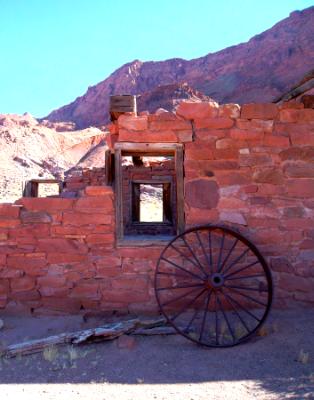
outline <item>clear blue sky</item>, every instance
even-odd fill
[[[191,59],[246,41],[251,37],[269,28],[282,19],[287,17],[291,11],[304,9],[314,4],[313,0],[134,0],[0,0],[0,113],[22,113],[27,111],[38,117],[42,117],[54,109],[73,101],[76,97],[84,94],[88,86],[93,85],[104,79],[121,65],[135,59],[146,60],[162,60],[175,57]]]

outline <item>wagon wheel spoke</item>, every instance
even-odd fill
[[[204,275],[206,277],[208,275],[199,261],[199,260],[196,255],[192,248],[186,239],[183,236],[183,240],[187,248],[188,248],[196,263],[193,264],[196,265]]]
[[[172,245],[170,245],[179,255],[189,262],[204,274],[205,274],[204,272],[198,265],[194,260],[188,257],[176,247]],[[201,278],[200,276],[197,277]]]
[[[211,231],[209,231],[208,234],[208,239],[209,249],[210,265],[210,269],[212,273],[213,271],[213,259],[212,248],[212,244]]]
[[[192,317],[189,322],[185,329],[184,328],[184,333],[189,333],[190,328],[193,324],[193,323],[197,317],[200,311],[200,309],[195,309],[194,313],[193,313]]]
[[[247,279],[258,278],[262,278],[265,276],[262,274],[257,274],[253,275],[241,276],[231,278],[227,277],[225,277],[225,280],[238,280]],[[229,276],[231,276],[230,274]]]
[[[204,255],[207,262],[208,268],[210,273],[211,269],[211,265],[212,265],[208,254],[201,239],[198,231],[195,231],[195,234],[197,238],[203,253],[203,255]]]
[[[170,286],[164,287],[160,287],[157,289],[155,290],[170,290],[186,288],[197,287],[202,287],[205,285],[201,284],[188,284],[184,285]]]
[[[182,294],[165,302],[160,305],[162,306],[166,306],[175,302],[182,299],[183,298],[191,294],[196,290],[199,289],[198,287],[196,288],[194,288],[188,292]]]
[[[206,303],[203,316],[200,332],[199,339],[199,341],[202,341],[203,333],[204,333],[204,329],[206,322],[206,316],[207,318],[209,304],[212,292],[212,290],[210,290],[207,295]]]
[[[226,297],[228,298],[231,303],[233,303],[240,309],[246,313],[259,322],[262,321],[257,317],[253,314],[253,313],[248,310],[242,305],[233,298],[228,294],[223,292]]]
[[[215,342],[218,347],[219,342],[218,341],[218,306],[217,295],[215,292]]]
[[[243,293],[240,291],[230,287],[227,287],[227,288],[235,293],[252,301],[264,307],[268,306],[264,303],[259,301],[252,297],[248,295]]]
[[[250,250],[250,248],[249,248],[245,250],[239,255],[241,256],[239,256],[223,271],[225,275],[234,265],[236,265]]]
[[[204,289],[198,293],[188,304],[181,307],[180,311],[173,316],[171,317],[171,321],[173,321],[177,318],[186,310],[193,305],[198,298],[205,292],[205,289]],[[184,328],[187,329],[188,327]]]
[[[222,267],[221,265],[221,261],[223,250],[225,239],[225,232],[223,231],[222,239],[221,240],[220,244],[219,255],[217,265],[217,272],[220,272]]]
[[[235,239],[235,240],[227,255],[224,260],[221,266],[221,269],[222,271],[229,258],[236,246],[238,242],[238,239]]]
[[[250,330],[247,325],[243,318],[242,318],[240,314],[236,308],[234,304],[230,299],[224,292],[223,289],[221,292],[227,301],[230,305],[232,309],[237,316],[241,323],[245,328],[247,332],[250,332]]]
[[[186,279],[188,277],[185,275],[172,272],[168,272],[158,271],[155,273],[159,275],[173,276],[173,277]]]
[[[190,340],[209,347],[227,347],[236,345],[252,336],[265,320],[269,311],[272,299],[272,283],[270,271],[264,259],[254,245],[242,235],[229,228],[211,225],[193,228],[176,237],[164,248],[157,264],[155,276],[155,293],[161,311],[168,321],[177,331]]]
[[[217,292],[217,299],[218,305],[222,313],[227,325],[229,331],[232,337],[234,343],[236,339],[235,338],[233,330],[230,324],[230,322],[224,309],[222,305],[219,297]]]
[[[179,269],[187,274],[192,276],[197,279],[203,279],[200,276],[186,269],[181,266],[180,266],[172,261],[163,257],[160,259],[170,264]]]
[[[227,285],[226,283],[225,287],[234,289],[245,290],[258,292],[261,293],[266,291],[260,288],[240,286]]]
[[[255,260],[257,261],[251,263],[248,265],[246,265],[246,266],[239,269],[225,276],[225,279],[227,279],[231,276],[238,274],[240,272],[247,270],[247,269],[252,267],[253,266],[258,264],[259,262],[259,260]]]

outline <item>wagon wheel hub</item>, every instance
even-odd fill
[[[217,289],[221,288],[224,284],[224,278],[222,274],[218,273],[215,273],[211,275],[206,283],[206,287],[212,289]]]

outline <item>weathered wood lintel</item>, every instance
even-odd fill
[[[121,150],[123,155],[142,154],[146,156],[154,156],[158,155],[167,156],[174,156],[179,149],[183,149],[183,144],[179,143],[137,143],[123,142],[119,142],[114,145],[115,150]]]

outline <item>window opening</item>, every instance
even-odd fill
[[[62,181],[54,179],[46,179],[43,178],[39,179],[33,179],[26,182],[24,188],[23,192],[23,196],[28,197],[52,197],[59,196],[62,190],[63,185]]]
[[[178,160],[177,149],[181,155],[178,159],[182,160],[182,146],[178,144],[161,145],[157,144],[131,143],[117,143],[115,147],[115,181],[116,201],[117,235],[118,239],[124,239],[148,236],[152,237],[173,236],[181,231],[183,226],[183,172],[182,161],[178,169]]]
[[[163,185],[159,184],[139,184],[139,222],[164,222],[163,201]]]
[[[132,182],[132,219],[133,223],[172,223],[172,219],[171,188],[170,182],[162,183],[136,183]]]
[[[57,196],[59,195],[60,187],[59,189],[59,184],[55,183],[39,183],[38,186],[38,197],[42,197]]]

